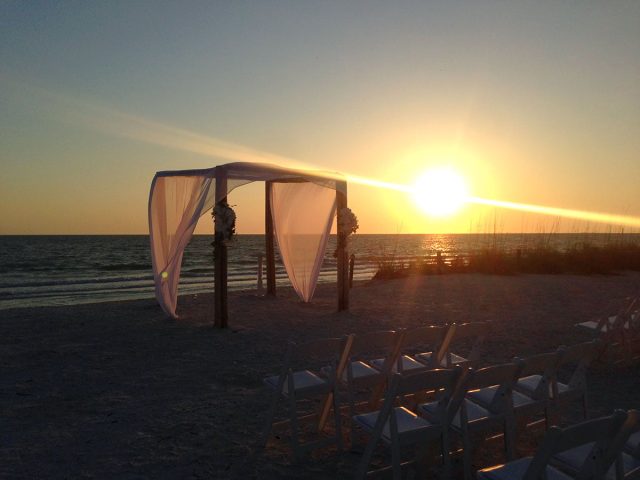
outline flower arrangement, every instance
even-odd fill
[[[337,257],[340,246],[346,249],[349,244],[349,237],[357,231],[359,227],[358,221],[356,215],[347,206],[338,211],[337,219],[338,225],[338,231],[342,233],[338,237],[338,246],[334,252],[334,257]]]
[[[344,235],[347,237],[352,234],[356,233],[359,227],[358,220],[355,214],[347,207],[343,207],[338,213],[338,227],[340,231],[344,232]]]
[[[215,206],[212,212],[212,216],[214,220],[215,232],[216,237],[221,236],[222,241],[226,244],[231,241],[235,232],[236,215],[233,209],[225,202],[218,202]]]

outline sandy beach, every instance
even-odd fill
[[[212,329],[212,295],[182,296],[179,305],[180,321],[168,320],[153,300],[60,307],[5,310],[0,313],[0,478],[350,478],[360,455],[347,451],[340,455],[322,449],[301,464],[294,464],[286,443],[273,438],[260,458],[251,457],[251,445],[262,427],[269,396],[261,378],[278,370],[286,342],[426,324],[491,320],[497,333],[485,344],[483,359],[487,365],[589,339],[589,335],[576,330],[572,325],[607,311],[640,289],[639,273],[601,276],[541,275],[503,276],[467,275],[426,276],[358,284],[352,289],[350,313],[336,313],[335,285],[320,285],[312,304],[302,304],[290,289],[281,289],[276,299],[262,298],[250,292],[230,293],[230,330]],[[638,408],[640,404],[639,366],[595,365],[590,376],[591,409],[594,414],[611,412],[615,408]]]

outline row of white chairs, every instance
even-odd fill
[[[391,449],[392,464],[389,468],[393,470],[394,478],[399,478],[403,462],[401,452],[403,447],[420,447],[430,440],[440,440],[445,476],[451,471],[449,453],[452,433],[462,439],[464,475],[466,480],[472,477],[473,434],[486,433],[497,426],[501,428],[504,439],[506,459],[514,459],[517,418],[525,419],[543,413],[548,426],[550,410],[555,410],[575,399],[581,399],[586,417],[586,369],[599,350],[599,342],[590,342],[569,347],[561,347],[556,351],[523,359],[515,358],[514,362],[477,369],[438,369],[407,375],[395,374],[385,396],[385,401],[381,410],[353,416],[353,420],[370,438],[355,478],[365,478],[377,444],[384,443]],[[558,370],[565,364],[573,364],[574,368],[566,384],[558,379]],[[421,398],[427,392],[432,392],[433,399],[426,402],[416,402],[415,398]]]
[[[633,362],[640,358],[640,350],[639,346],[640,340],[640,296],[626,298],[617,309],[616,313],[612,315],[605,314],[594,320],[585,321],[575,324],[576,327],[589,332],[596,338],[602,341],[606,348],[603,352],[612,363]]]
[[[612,415],[589,420],[564,428],[552,427],[547,431],[535,454],[508,463],[479,470],[476,479],[481,480],[526,480],[530,479],[565,480],[587,479],[600,480],[631,480],[640,478],[640,413],[636,410],[625,411],[617,410]]]
[[[402,374],[427,370],[440,366],[473,365],[479,360],[480,346],[490,331],[490,325],[484,322],[438,326],[426,326],[413,329],[380,331],[359,335],[352,334],[340,339],[336,338],[323,339],[297,344],[290,342],[287,347],[280,374],[266,377],[263,382],[272,389],[272,399],[262,439],[264,445],[270,434],[278,405],[282,399],[288,403],[289,417],[287,421],[291,427],[291,442],[295,456],[300,457],[305,451],[325,443],[324,441],[302,444],[299,437],[299,420],[296,405],[298,400],[324,395],[325,399],[319,417],[317,428],[322,430],[331,407],[334,412],[335,441],[341,449],[341,421],[338,404],[339,390],[346,392],[351,418],[356,412],[356,392],[364,388],[370,390],[369,407],[374,408],[380,401],[390,374],[395,371]],[[470,347],[464,357],[451,351],[451,346],[456,339],[462,341],[472,339]]]
[[[290,343],[280,374],[265,378],[265,382],[272,390],[272,399],[261,445],[265,445],[271,431],[278,403],[284,399],[288,403],[291,446],[297,459],[310,449],[333,443],[341,450],[343,441],[339,396],[346,391],[352,423],[351,438],[355,442],[356,426],[370,437],[358,471],[360,476],[366,473],[376,445],[381,442],[392,446],[390,421],[392,417],[404,434],[410,417],[430,422],[446,411],[441,432],[444,472],[451,470],[448,455],[450,433],[458,434],[462,439],[465,477],[470,479],[472,445],[469,434],[502,424],[507,458],[513,458],[516,425],[515,418],[542,413],[548,423],[550,410],[573,399],[581,399],[585,419],[588,414],[586,379],[586,370],[600,348],[599,342],[589,342],[522,359],[515,359],[512,363],[478,369],[469,368],[478,363],[478,345],[489,330],[486,324],[477,326],[468,358],[451,353],[450,347],[455,336],[456,326],[428,327],[397,332],[375,332],[359,336],[351,335],[342,339],[323,339],[298,345]],[[323,398],[320,411],[312,417],[314,434],[322,429],[328,413],[333,409],[334,435],[307,443],[302,443],[297,406],[298,400],[319,396]],[[425,381],[421,388],[423,393],[430,390],[438,392],[434,401],[424,403],[415,411],[397,405],[398,398],[407,398],[406,389],[415,387]],[[354,398],[357,390],[368,386],[374,390],[365,405],[369,410],[358,415]],[[381,413],[391,405],[396,413],[380,425]],[[574,365],[569,376],[561,379],[557,373],[563,366]],[[392,449],[392,469],[397,472],[400,458]],[[385,403],[381,409],[375,390],[385,391]],[[427,339],[436,339],[431,351],[422,351]],[[403,368],[417,359],[423,359],[419,368]],[[412,377],[410,387],[402,383],[405,377]],[[455,367],[457,363],[457,369],[433,369],[439,366]],[[433,385],[439,381],[443,383],[438,389]],[[301,363],[295,359],[299,356],[305,357]],[[432,434],[438,429],[426,428]],[[400,394],[394,388],[406,392]]]

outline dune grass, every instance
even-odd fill
[[[508,274],[610,274],[620,271],[640,271],[640,244],[626,241],[624,236],[615,236],[604,245],[597,245],[587,242],[582,242],[564,249],[552,248],[548,242],[507,251],[497,240],[489,247],[480,248],[466,255],[436,256],[413,257],[409,260],[405,259],[384,258],[379,261],[374,278],[381,279],[402,277],[412,274],[422,274],[426,275],[462,273]]]

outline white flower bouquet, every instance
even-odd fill
[[[225,202],[223,203],[217,203],[214,208],[212,214],[214,219],[215,231],[216,236],[220,235],[225,244],[232,240],[235,230],[236,215],[233,209]]]
[[[343,232],[347,237],[352,234],[356,233],[359,227],[358,222],[356,215],[352,212],[350,208],[344,206],[338,213],[338,227],[339,231]]]

